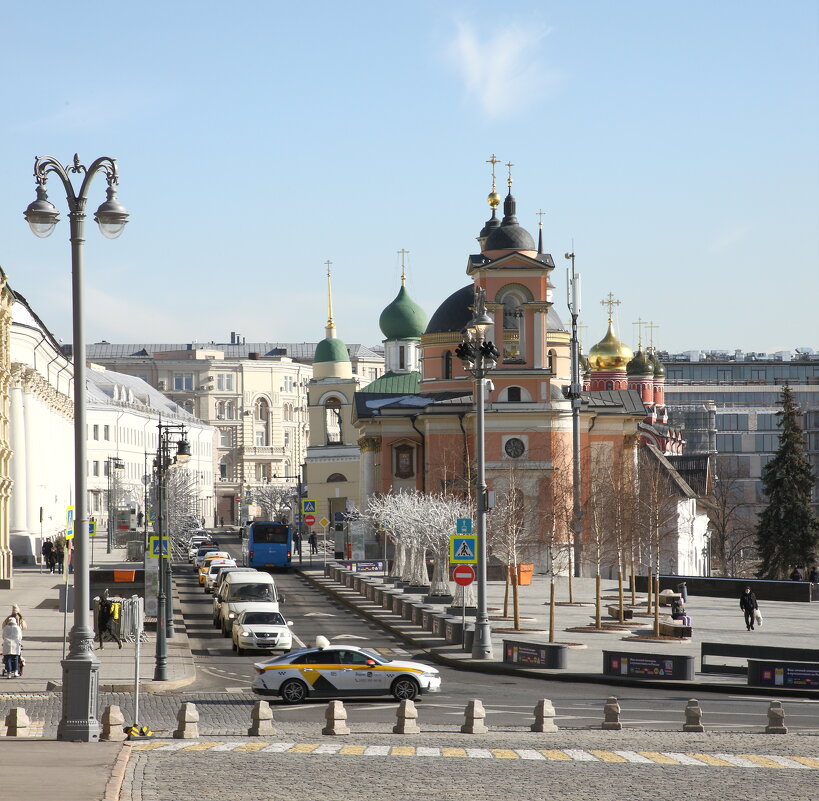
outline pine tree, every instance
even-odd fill
[[[760,559],[759,578],[786,579],[792,567],[806,567],[814,561],[819,537],[819,524],[811,508],[811,493],[815,478],[805,451],[804,437],[799,422],[800,414],[790,387],[786,383],[782,392],[782,411],[777,413],[781,430],[779,450],[765,467],[762,476],[763,488],[769,504],[760,515],[756,533],[757,548]]]

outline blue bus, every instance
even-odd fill
[[[246,535],[242,543],[243,565],[262,569],[273,568],[286,569],[290,568],[293,548],[293,538],[291,526],[278,522],[253,522],[246,528]]]

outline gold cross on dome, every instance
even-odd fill
[[[495,173],[495,165],[501,161],[496,158],[495,154],[492,154],[491,158],[485,162],[491,164],[492,176],[492,191],[495,191],[496,178]]]
[[[622,304],[619,300],[615,300],[613,293],[609,292],[605,299],[600,301],[601,305],[608,306],[608,319],[610,323],[613,318],[613,308]]]
[[[545,214],[546,213],[542,210],[537,210],[536,214],[539,218],[539,227],[542,227],[542,218]]]
[[[638,320],[633,322],[632,325],[636,325],[638,328],[638,349],[642,348],[641,347],[642,341],[642,328],[646,325],[646,321],[644,321],[638,316]]]
[[[653,330],[659,328],[660,326],[659,324],[655,324],[651,320],[645,327],[649,330],[650,342],[650,346],[653,350],[654,347],[653,342]]]
[[[511,168],[516,165],[510,162],[507,162],[505,166],[508,168],[508,176],[507,183],[510,188],[512,186],[513,180],[511,176]]]
[[[401,280],[402,286],[405,285],[406,276],[405,273],[405,264],[404,260],[406,255],[409,255],[409,251],[402,248],[396,252],[401,255]]]

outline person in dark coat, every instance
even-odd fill
[[[317,537],[315,532],[311,531],[308,540],[311,550],[311,554],[317,554],[318,552],[317,541]]]
[[[819,583],[819,570],[815,564],[811,569],[808,580],[813,583]]]
[[[41,549],[44,564],[49,568],[50,573],[54,573],[54,555],[53,557],[54,546],[50,539],[46,539],[43,543]]]
[[[673,620],[679,620],[683,625],[690,626],[692,625],[692,619],[687,613],[683,602],[681,598],[673,598],[671,605],[671,616]]]
[[[104,637],[107,633],[117,642],[120,649],[122,648],[122,642],[116,630],[113,614],[113,604],[109,597],[109,592],[106,588],[102,594],[100,601],[98,613],[98,620],[99,650],[103,649]]]
[[[65,551],[63,545],[58,541],[53,552],[55,560],[55,572],[62,574],[64,566]]]
[[[744,612],[747,630],[754,630],[754,614],[758,607],[758,603],[756,598],[750,587],[746,586],[744,591],[738,603]]]
[[[798,567],[794,567],[794,568],[789,577],[793,581],[802,581],[803,579],[802,574]]]

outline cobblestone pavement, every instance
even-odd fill
[[[817,798],[819,751],[815,736],[647,732],[560,731],[553,734],[501,731],[483,735],[462,735],[457,730],[402,736],[376,730],[347,737],[316,737],[316,731],[291,726],[285,733],[279,726],[280,735],[268,738],[200,738],[196,741],[161,741],[134,745],[119,801],[211,801],[244,801],[270,799],[337,801],[471,799],[475,801],[503,798],[530,801],[559,798],[569,801],[655,801],[658,797],[696,801],[770,801],[784,797],[791,801],[812,801]]]

